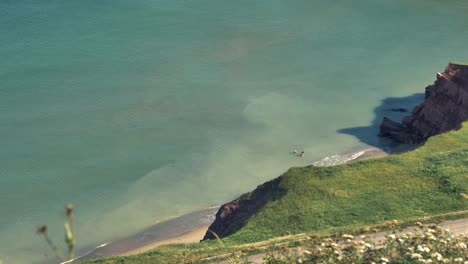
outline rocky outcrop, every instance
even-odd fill
[[[450,63],[444,72],[437,74],[437,79],[434,84],[427,87],[425,93],[425,101],[413,109],[412,114],[404,118],[402,124],[393,121],[385,117],[380,127],[380,136],[388,137],[402,143],[419,143],[423,142],[432,136],[452,130],[460,129],[463,122],[468,120],[468,65]]]
[[[215,239],[217,236],[221,238],[232,234],[242,228],[246,224],[248,219],[262,209],[264,205],[271,201],[278,199],[286,193],[281,187],[282,176],[257,187],[253,192],[243,195],[235,200],[221,206],[216,215],[215,221],[210,226],[203,239],[206,240]]]

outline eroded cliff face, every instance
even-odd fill
[[[412,114],[404,118],[402,124],[391,120],[385,117],[380,127],[380,136],[388,137],[402,143],[419,143],[423,142],[432,136],[452,130],[460,129],[463,122],[468,120],[468,65],[450,63],[444,72],[437,74],[437,79],[434,84],[426,87],[426,97],[424,102],[413,109]]]
[[[281,187],[282,177],[278,177],[257,187],[253,192],[244,195],[231,202],[222,205],[216,215],[216,219],[210,226],[203,239],[206,240],[215,239],[217,236],[221,238],[233,234],[244,226],[249,218],[256,214],[266,204],[281,197],[285,192]]]

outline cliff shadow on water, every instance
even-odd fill
[[[406,97],[391,97],[383,99],[380,104],[373,110],[374,114],[374,118],[369,126],[363,126],[339,129],[337,132],[354,136],[362,142],[370,146],[382,149],[387,152],[396,153],[402,149],[407,150],[409,146],[416,147],[411,145],[397,143],[387,138],[378,137],[379,131],[379,127],[384,117],[389,118],[393,120],[402,121],[404,117],[410,115],[414,107],[415,107],[424,101],[425,93],[417,93]]]

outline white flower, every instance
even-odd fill
[[[456,263],[462,263],[463,261],[463,259],[461,258],[455,258],[454,261]]]
[[[347,234],[345,234],[341,237],[348,239],[353,239],[354,237],[354,236]]]
[[[389,262],[389,260],[387,258],[383,257],[381,257],[381,261],[385,262]]]
[[[425,251],[421,245],[418,245],[417,247],[417,251],[422,252],[424,252]]]
[[[411,258],[415,259],[418,258],[416,259],[421,259],[422,257],[423,256],[417,253],[413,253],[412,255],[411,253]]]
[[[436,252],[436,253],[431,254],[431,257],[435,258],[439,261],[441,261],[443,258],[444,257],[440,254]]]
[[[467,247],[465,243],[461,242],[459,242],[458,244],[457,242],[457,247],[461,249],[466,249]]]

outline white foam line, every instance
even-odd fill
[[[369,149],[361,151],[353,154],[341,155],[335,155],[329,156],[317,161],[313,162],[312,165],[317,166],[331,166],[336,165],[343,164],[356,159],[364,154],[369,151],[371,150]]]
[[[104,243],[98,246],[84,254],[75,258],[59,263],[61,264],[65,264],[70,263],[74,261],[84,257],[88,255],[97,249],[104,247],[112,242],[107,242],[105,243]]]
[[[102,244],[96,247],[95,249],[97,249],[105,246],[111,243],[112,242],[109,242]]]

